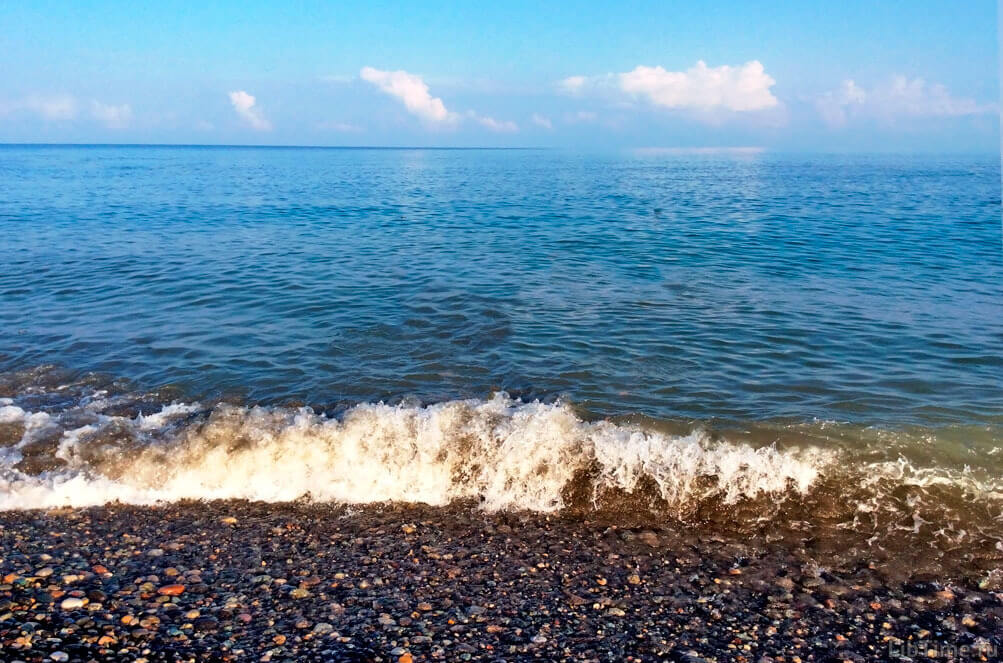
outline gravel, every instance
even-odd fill
[[[625,528],[579,518],[513,513],[488,515],[468,504],[439,508],[411,505],[356,507],[304,503],[270,504],[233,501],[0,513],[0,661],[427,661],[740,661],[750,663],[921,659],[953,650],[961,660],[995,660],[1003,644],[1003,594],[964,577],[894,576],[872,563],[833,568],[800,548],[760,546],[698,532]]]

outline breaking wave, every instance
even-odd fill
[[[803,494],[811,488],[822,469],[833,461],[832,455],[817,449],[783,451],[715,440],[702,429],[678,436],[610,423],[582,421],[568,404],[522,403],[501,393],[486,401],[455,401],[426,406],[361,404],[334,420],[311,410],[220,405],[206,411],[197,404],[173,403],[151,414],[128,417],[103,414],[100,399],[59,417],[8,404],[0,407],[0,424],[21,434],[5,451],[0,482],[0,509],[96,505],[114,501],[142,504],[183,499],[236,499],[286,501],[304,498],[354,503],[402,501],[440,505],[475,497],[487,510],[516,509],[550,512],[569,507],[567,496],[574,483],[587,480],[594,503],[610,489],[629,493],[655,485],[658,499],[677,512],[700,500],[715,498],[727,504],[766,495]]]
[[[0,399],[0,510],[96,506],[113,502],[149,504],[182,500],[238,499],[274,502],[301,500],[355,504],[401,502],[441,505],[471,501],[487,511],[522,510],[608,520],[624,526],[649,525],[720,535],[735,534],[766,542],[783,540],[818,551],[855,551],[868,560],[909,555],[928,561],[952,555],[964,569],[992,568],[1003,559],[1003,488],[999,436],[995,430],[885,430],[822,422],[795,424],[758,423],[727,429],[641,419],[591,420],[569,403],[524,402],[500,393],[486,400],[461,400],[432,404],[359,404],[333,416],[304,407],[263,407],[224,403],[208,404],[76,385],[70,389],[35,390]]]

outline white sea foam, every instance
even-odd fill
[[[25,411],[21,408],[10,404],[10,399],[3,399],[7,402],[0,409],[0,423],[12,423],[22,421],[25,415]]]
[[[477,498],[487,510],[518,509],[552,512],[565,506],[565,491],[582,471],[588,473],[591,490],[616,489],[631,492],[652,481],[669,507],[709,497],[730,503],[767,494],[784,495],[808,492],[836,455],[820,449],[784,450],[716,440],[699,430],[680,437],[606,422],[584,422],[565,404],[523,403],[498,394],[487,401],[454,401],[424,407],[365,404],[354,407],[339,419],[327,418],[308,409],[217,407],[206,420],[191,424],[184,419],[201,409],[197,404],[172,404],[153,414],[131,418],[91,414],[93,420],[65,429],[52,453],[62,466],[32,475],[15,467],[35,431],[51,424],[49,416],[8,405],[0,409],[0,421],[20,421],[26,427],[23,439],[0,463],[0,509],[96,505],[114,501],[143,504],[184,499],[238,498],[279,502],[307,497],[315,500],[362,503],[396,500],[441,505],[459,499]]]

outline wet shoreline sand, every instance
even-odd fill
[[[486,513],[467,503],[443,507],[408,505],[341,506],[328,504],[219,502],[0,512],[0,659],[8,661],[183,661],[192,660],[277,661],[563,660],[574,661],[668,660],[675,661],[846,661],[922,659],[931,651],[962,660],[993,660],[1003,643],[1003,595],[991,584],[949,573],[912,575],[861,560],[830,567],[801,546],[770,544],[672,527],[662,529],[617,527],[600,519],[521,513]]]

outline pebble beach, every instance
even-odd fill
[[[891,577],[875,564],[830,569],[799,549],[754,545],[717,536],[654,528],[627,528],[579,518],[523,513],[485,513],[469,503],[435,508],[418,505],[345,506],[309,503],[273,504],[227,501],[7,512],[0,515],[0,659],[7,661],[384,661],[711,661],[778,662],[904,660],[996,660],[1003,641],[1003,593],[965,578]]]

